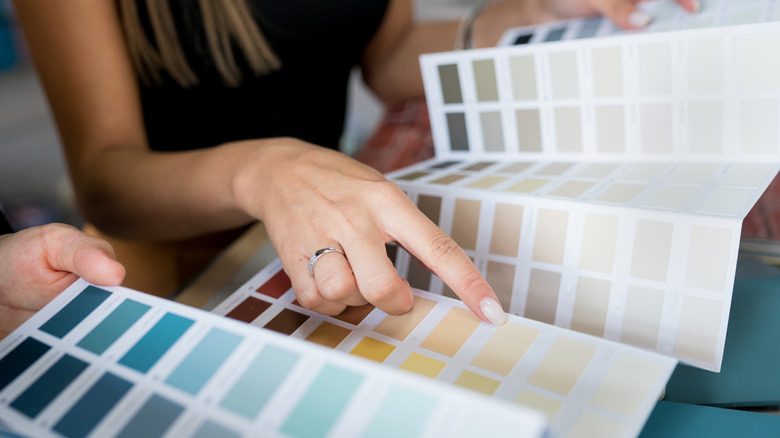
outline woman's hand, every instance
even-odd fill
[[[115,260],[113,250],[107,242],[88,235],[71,226],[62,224],[51,224],[30,228],[14,233],[0,236],[0,339],[6,336],[44,306],[79,277],[97,285],[114,286],[121,284],[125,274],[123,266]]]
[[[600,14],[606,16],[620,28],[629,29],[641,29],[648,25],[652,20],[651,16],[637,7],[642,0],[548,0],[543,2],[543,8],[554,18],[561,19],[579,17]],[[700,0],[675,0],[683,9],[689,12],[698,12],[700,5]]]
[[[466,305],[481,319],[496,324],[503,324],[505,316],[491,288],[459,246],[417,209],[411,201],[399,188],[376,171],[340,153],[292,139],[281,139],[280,144],[258,149],[258,153],[263,154],[256,162],[276,162],[276,166],[255,167],[251,164],[242,170],[235,184],[235,194],[246,211],[263,220],[299,301],[303,306],[321,313],[333,315],[342,312],[349,305],[360,305],[369,302],[389,314],[400,314],[411,309],[413,298],[409,284],[399,276],[386,254],[385,243],[396,242],[427,266],[456,292]],[[343,252],[345,256],[335,252],[324,255],[315,263],[313,276],[308,269],[309,258],[317,251],[326,248],[334,248]]]

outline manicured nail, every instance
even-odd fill
[[[500,326],[504,324],[507,320],[506,315],[501,307],[498,302],[491,298],[483,298],[480,303],[480,309],[485,317],[495,326]]]
[[[652,19],[652,15],[640,10],[633,12],[629,17],[629,23],[636,28],[644,28],[649,24]]]

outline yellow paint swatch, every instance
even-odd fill
[[[493,395],[493,394],[499,386],[500,382],[473,372],[465,370],[454,383],[455,385],[470,389],[489,395]]]
[[[507,323],[498,328],[472,362],[472,365],[506,376],[511,372],[514,367],[534,341],[538,335],[539,331],[535,329],[511,323]]]
[[[558,337],[552,346],[528,380],[529,383],[567,396],[598,349],[598,346],[564,337]]]
[[[538,394],[523,389],[514,400],[515,403],[541,411],[546,414],[549,419],[553,419],[562,406],[562,403]]]
[[[381,363],[394,351],[395,346],[386,343],[366,336],[351,352],[351,354],[375,361]]]
[[[328,322],[324,322],[314,330],[310,335],[305,338],[308,341],[331,348],[336,348],[352,331],[348,329]]]
[[[662,370],[660,364],[648,361],[637,357],[621,354],[612,366],[599,388],[591,399],[591,404],[618,413],[632,417],[639,413],[648,394],[652,389]]]
[[[431,378],[436,378],[443,370],[446,366],[446,363],[414,352],[401,364],[400,369],[410,371]]]
[[[470,310],[458,307],[453,307],[420,345],[423,347],[450,357],[453,357],[467,340],[480,323],[480,321]]]
[[[400,341],[404,341],[408,336],[428,314],[435,306],[437,302],[415,295],[412,309],[408,312],[398,316],[390,315],[386,316],[376,327],[373,331],[391,337]]]

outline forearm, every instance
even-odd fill
[[[237,142],[209,149],[178,152],[156,152],[138,148],[105,148],[92,154],[89,159],[77,164],[77,168],[72,170],[79,205],[86,219],[108,234],[126,238],[156,240],[180,239],[237,227],[248,223],[254,218],[239,207],[233,190],[234,180],[248,156],[257,154],[258,144],[245,142]]]

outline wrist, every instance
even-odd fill
[[[474,41],[474,27],[475,23],[481,14],[485,7],[484,4],[473,8],[460,19],[456,35],[454,47],[455,50],[466,50],[475,48]]]

